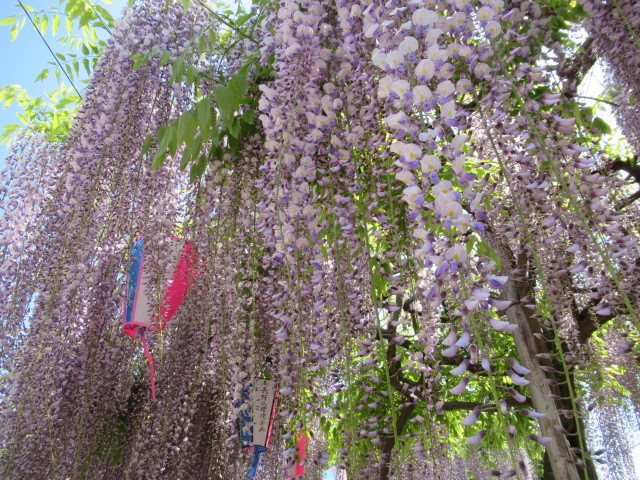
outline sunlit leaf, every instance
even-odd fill
[[[16,17],[5,17],[7,18],[0,19],[0,25],[11,25],[15,23],[16,23],[17,19]]]
[[[20,23],[15,23],[12,28],[10,34],[10,38],[11,42],[15,41],[20,31]]]
[[[52,30],[52,35],[55,36],[58,31],[60,24],[60,16],[58,15],[53,15],[52,20],[52,27],[51,32]]]
[[[40,81],[44,80],[48,77],[49,73],[49,69],[44,69],[37,75],[36,80],[36,81]]]
[[[45,15],[44,14],[41,18],[41,20],[39,26],[40,33],[43,35],[45,35],[48,27],[48,17]]]

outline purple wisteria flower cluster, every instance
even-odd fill
[[[590,16],[585,25],[586,30],[593,37],[598,56],[604,60],[608,69],[617,105],[614,110],[617,120],[623,133],[636,151],[640,150],[640,119],[638,112],[638,99],[640,95],[638,88],[638,83],[640,71],[640,38],[637,33],[640,28],[640,13],[635,2],[623,0],[613,1],[581,1]]]
[[[126,251],[139,234],[149,239],[151,250],[162,250],[162,241],[174,232],[183,216],[186,183],[175,166],[153,173],[141,150],[145,136],[153,133],[187,105],[188,91],[167,85],[170,72],[156,61],[134,71],[130,55],[156,47],[177,57],[200,21],[191,13],[185,14],[180,6],[168,6],[163,2],[148,2],[127,11],[116,27],[85,94],[83,105],[65,144],[53,147],[38,137],[24,137],[8,161],[2,178],[4,183],[2,230],[3,262],[2,289],[2,370],[5,374],[2,407],[2,475],[7,478],[86,477],[87,472],[104,472],[111,456],[124,454],[113,439],[137,432],[124,427],[123,419],[130,413],[136,418],[138,369],[133,346],[117,329],[123,310]],[[138,467],[121,464],[121,472]]]

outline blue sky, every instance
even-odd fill
[[[57,88],[56,76],[51,76],[43,81],[35,82],[36,77],[42,69],[50,66],[46,63],[53,59],[45,44],[28,21],[15,41],[10,42],[10,32],[11,26],[0,26],[0,85],[15,84],[23,86],[32,96],[40,96],[46,91],[50,91]],[[22,11],[17,2],[10,0],[0,0],[0,19],[4,18]],[[0,126],[20,122],[16,115],[18,107],[12,106],[6,109],[0,108]],[[24,4],[33,7],[36,11],[59,5],[59,0],[23,0]],[[127,0],[114,0],[109,3],[101,2],[115,18],[119,18]],[[67,52],[66,47],[58,46],[49,32],[46,38],[54,51]],[[2,145],[0,149],[0,160],[6,156],[6,146]],[[66,32],[62,23],[57,36],[65,36]],[[82,84],[78,83],[76,87],[81,88]]]

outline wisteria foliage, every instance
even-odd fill
[[[275,378],[279,395],[273,437],[259,467],[258,478],[284,478],[284,466],[297,461],[295,443],[301,431],[311,435],[305,477],[316,478],[333,464],[357,479],[549,478],[597,479],[596,464],[612,464],[605,478],[633,478],[618,427],[638,402],[638,306],[640,299],[637,204],[618,202],[633,192],[611,172],[588,110],[570,95],[555,70],[573,51],[559,12],[563,8],[584,21],[628,101],[637,101],[639,44],[637,1],[567,2],[436,0],[290,0],[255,3],[253,14],[235,26],[198,1],[185,10],[182,1],[136,1],[118,22],[85,92],[83,104],[65,141],[56,143],[26,131],[15,146],[2,174],[0,345],[1,374],[0,471],[3,478],[245,479],[252,461],[240,452],[237,422],[242,391],[257,378]],[[188,239],[197,248],[197,277],[175,318],[151,339],[159,398],[151,400],[148,367],[139,344],[121,332],[131,244],[143,235],[151,266],[161,267],[166,240],[173,235]],[[201,172],[183,172],[196,147],[193,138],[161,144],[168,125],[183,125],[195,105],[207,105],[198,118]],[[248,80],[247,99],[235,105],[229,118],[222,94],[236,74]],[[620,108],[622,130],[637,149],[637,108]],[[209,128],[228,128],[228,138],[203,134]],[[253,130],[233,133],[240,116]],[[163,167],[151,169],[154,148]],[[271,73],[257,77],[258,66]]]

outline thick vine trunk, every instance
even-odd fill
[[[567,439],[571,448],[581,449],[581,442],[586,446],[585,429],[584,422],[580,416],[575,415],[569,418],[565,416],[560,417],[562,427],[571,434]],[[556,405],[563,410],[573,411],[573,407],[570,397],[570,391],[564,375],[556,374],[553,379],[558,383],[552,387],[554,393],[562,397],[557,401]],[[578,465],[577,468],[581,480],[598,480],[598,476],[593,459],[589,457],[581,459],[585,462],[583,466]],[[543,480],[553,480],[554,478],[550,463],[547,455],[545,454],[543,465]],[[575,392],[575,372],[572,367],[569,371],[569,376],[568,380]],[[554,361],[554,367],[561,371],[561,366]]]
[[[504,286],[504,296],[513,303],[505,312],[509,322],[518,325],[518,329],[513,332],[513,336],[520,363],[530,371],[527,377],[533,406],[535,411],[546,415],[538,420],[542,435],[551,438],[552,442],[545,447],[546,455],[555,480],[580,480],[576,466],[565,461],[571,457],[567,440],[554,426],[562,424],[554,401],[551,397],[552,392],[546,381],[546,376],[536,356],[538,352],[536,345],[536,339],[533,335],[531,319],[520,302],[520,294],[509,268],[513,263],[513,256],[509,247],[487,232],[487,238],[502,262],[504,273],[510,277]]]
[[[396,438],[394,434],[390,434],[389,436],[384,437],[381,450],[382,464],[379,473],[379,480],[389,480],[391,458]],[[406,406],[400,410],[400,414],[396,421],[397,436],[400,437],[416,405],[414,404]]]
[[[590,458],[585,459],[585,467],[583,468],[578,467],[578,473],[581,480],[598,480],[598,474],[593,460]],[[557,480],[552,470],[550,461],[546,451],[543,460],[543,472],[541,480]],[[564,428],[568,431],[573,434],[575,433],[575,419],[567,419],[563,417],[561,419]],[[577,435],[572,435],[569,439],[570,446],[574,448],[580,448],[580,444]],[[581,425],[582,432],[584,432],[584,423],[578,419]],[[567,408],[571,408],[568,404]]]

